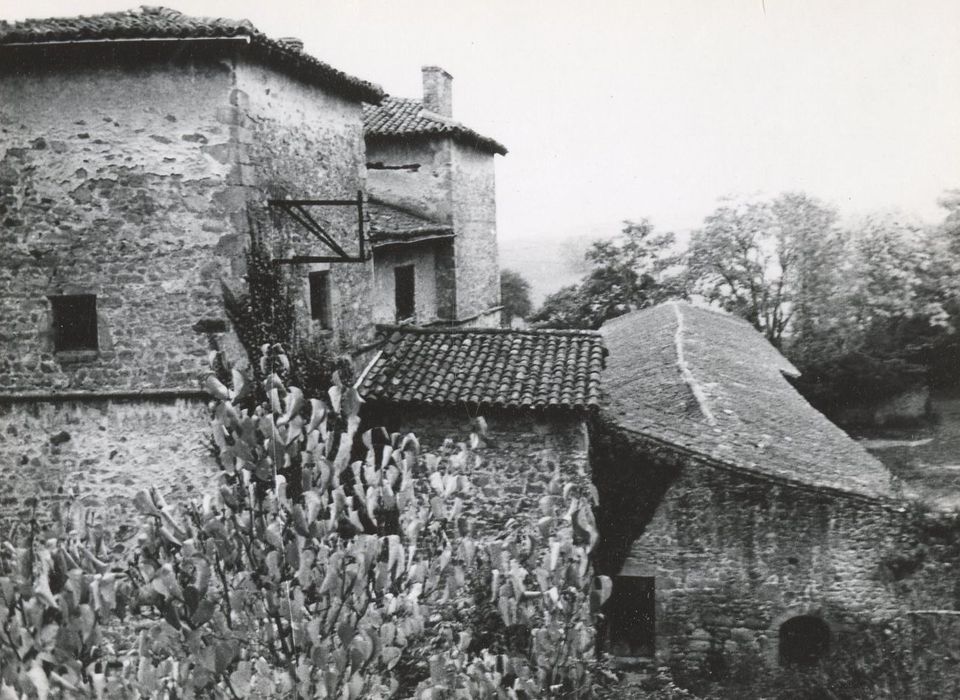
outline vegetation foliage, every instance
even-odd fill
[[[552,328],[578,328],[597,329],[605,321],[633,310],[651,306],[668,298],[682,294],[682,289],[677,278],[668,274],[677,261],[668,253],[675,240],[672,233],[657,233],[651,223],[645,219],[637,222],[626,221],[620,235],[610,240],[594,242],[588,250],[585,257],[591,269],[578,285],[568,286],[549,296],[531,319],[536,325]]]
[[[771,199],[724,200],[691,235],[686,250],[677,251],[672,234],[655,234],[650,222],[629,223],[619,237],[593,245],[587,255],[591,269],[581,282],[550,295],[532,319],[541,326],[561,328],[597,328],[607,319],[675,297],[703,301],[747,319],[803,372],[797,387],[820,409],[836,417],[847,404],[876,401],[928,380],[941,385],[960,381],[960,196],[953,190],[940,200],[947,213],[940,226],[923,226],[897,213],[876,213],[853,225],[841,226],[836,209],[802,193],[787,192]]]
[[[258,387],[265,377],[261,371],[261,349],[280,343],[291,360],[290,369],[292,382],[310,392],[324,393],[330,385],[332,374],[339,366],[331,358],[321,337],[304,336],[297,321],[296,292],[291,281],[285,277],[281,267],[275,263],[255,221],[251,216],[248,221],[249,242],[245,253],[246,275],[246,289],[238,292],[225,283],[221,283],[225,309],[232,326],[249,359]],[[220,379],[227,379],[220,370]]]
[[[206,382],[214,398],[212,430],[222,468],[219,490],[191,503],[169,504],[155,491],[138,493],[135,503],[145,519],[135,541],[117,542],[76,508],[63,513],[56,528],[41,538],[35,522],[26,543],[3,543],[0,564],[0,698],[41,697],[338,697],[498,698],[579,697],[589,693],[595,644],[593,619],[610,590],[610,579],[593,577],[588,556],[597,539],[590,495],[555,472],[545,476],[545,494],[529,521],[484,537],[481,524],[464,515],[469,499],[479,497],[465,474],[480,456],[481,436],[425,454],[415,436],[360,429],[360,396],[335,373],[326,400],[305,397],[299,388],[285,384],[290,362],[278,345],[260,348],[263,401],[246,408],[252,387],[235,371],[229,386],[212,376]]]
[[[502,326],[509,327],[514,318],[527,319],[533,311],[533,304],[530,297],[530,283],[516,271],[508,269],[502,269],[500,275],[501,303],[503,307],[502,314]]]

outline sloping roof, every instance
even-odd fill
[[[748,323],[732,316],[682,303],[669,302],[650,309],[634,312],[605,323],[601,331],[610,354],[603,376],[606,414],[623,428],[664,441],[706,457],[708,461],[794,483],[876,497],[891,496],[891,472],[804,400],[783,375],[797,375],[796,369]]]
[[[439,329],[408,327],[383,327],[389,336],[385,345],[365,371],[359,391],[366,401],[376,402],[415,403],[436,406],[467,404],[483,407],[526,409],[558,408],[582,411],[597,406],[600,399],[600,380],[605,354],[600,334],[592,331],[521,331],[494,329]]]
[[[363,114],[364,118],[365,134],[368,140],[385,140],[429,136],[448,136],[483,150],[506,156],[507,150],[503,145],[491,138],[484,136],[456,121],[427,110],[422,102],[416,99],[387,96],[377,107],[365,106]]]
[[[406,209],[371,199],[366,206],[369,240],[375,245],[384,245],[396,243],[406,243],[429,239],[454,237],[454,230],[452,226],[419,215]]]
[[[142,6],[138,9],[87,16],[63,18],[33,19],[12,23],[0,21],[0,46],[52,44],[58,42],[223,38],[238,37],[247,39],[250,53],[260,60],[281,69],[321,83],[355,98],[377,104],[384,95],[378,86],[342,72],[319,60],[285,43],[271,39],[262,33],[249,20],[240,20],[188,16],[170,8],[151,6]]]

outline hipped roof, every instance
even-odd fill
[[[427,110],[423,102],[417,99],[386,96],[378,106],[364,106],[364,120],[365,134],[368,141],[413,139],[427,137],[449,137],[482,150],[501,155],[506,155],[507,149],[494,139],[482,135],[457,121]]]
[[[601,329],[609,354],[603,377],[606,414],[624,429],[665,442],[701,456],[708,462],[791,483],[872,497],[891,497],[891,473],[877,460],[807,402],[788,382],[784,375],[798,375],[797,370],[749,323],[722,313],[677,302],[669,302],[650,309],[637,311],[607,322]]]

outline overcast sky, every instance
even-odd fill
[[[877,208],[899,207],[933,222],[940,216],[935,201],[944,188],[960,187],[960,3],[956,0],[555,0],[536,2],[529,0],[348,0],[288,2],[284,0],[167,0],[168,5],[189,14],[247,18],[270,36],[300,36],[311,54],[401,96],[420,96],[420,65],[439,64],[454,75],[454,116],[504,143],[511,152],[497,164],[500,238],[568,236],[577,232],[617,231],[621,219],[647,216],[663,229],[695,228],[722,196],[800,189],[837,205],[845,215],[855,216]],[[136,6],[121,0],[0,0],[0,18],[88,14]]]

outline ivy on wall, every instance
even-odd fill
[[[279,343],[285,348],[289,363],[286,379],[310,392],[323,393],[330,387],[332,374],[338,366],[322,339],[307,337],[298,326],[294,284],[274,261],[267,244],[264,240],[258,223],[248,214],[249,244],[245,254],[246,272],[246,289],[239,293],[234,292],[226,283],[221,282],[226,313],[247,355],[256,377],[262,382],[261,359],[269,347]]]

